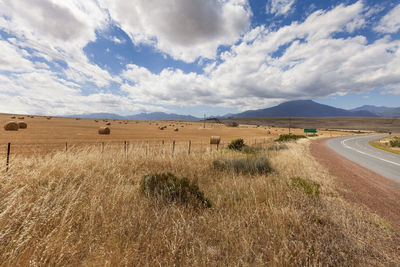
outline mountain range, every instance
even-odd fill
[[[117,114],[109,113],[94,113],[75,115],[70,115],[66,117],[82,118],[99,119],[107,119],[130,120],[167,120],[171,119],[178,120],[197,121],[200,120],[200,119],[190,115],[186,115],[170,114],[162,112],[154,112],[152,113],[142,113],[133,115],[123,116]]]
[[[400,107],[394,108],[381,106],[365,105],[351,110],[352,111],[357,111],[364,110],[369,111],[379,116],[380,117],[395,117],[400,118]]]
[[[227,114],[223,116],[219,116],[216,118],[246,118],[269,117],[396,117],[400,118],[400,107],[396,108],[386,107],[381,107],[369,105],[365,105],[354,109],[348,110],[337,108],[327,105],[317,103],[311,100],[297,100],[283,103],[273,107],[255,110],[250,110],[235,114]],[[140,120],[165,120],[172,119],[179,120],[198,121],[202,119],[189,115],[170,114],[162,112],[154,112],[152,113],[142,113],[134,115],[122,116],[117,114],[107,113],[96,113],[76,115],[71,115],[67,117],[89,118],[98,119]]]

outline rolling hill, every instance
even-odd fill
[[[142,113],[133,115],[123,116],[117,114],[109,113],[92,113],[86,114],[72,115],[66,116],[69,117],[83,118],[100,119],[107,119],[130,120],[167,120],[172,119],[177,120],[181,120],[196,121],[200,120],[200,119],[190,115],[169,114],[162,112],[154,112],[152,113]]]
[[[377,115],[369,111],[363,110],[351,111],[317,103],[311,100],[297,100],[286,102],[281,104],[270,108],[255,110],[251,110],[236,114],[235,114],[230,117],[242,118],[251,117],[255,118],[260,117],[377,117]]]
[[[400,107],[395,108],[393,107],[376,106],[372,105],[366,105],[350,110],[353,111],[359,111],[364,110],[369,111],[381,117],[389,117],[400,118]]]

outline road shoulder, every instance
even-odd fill
[[[346,199],[363,206],[365,206],[375,213],[386,219],[391,225],[396,232],[400,235],[400,184],[392,180],[386,178],[351,161],[341,156],[325,145],[326,139],[319,139],[312,142],[310,147],[311,153],[317,160],[322,165],[328,169],[333,176],[337,177],[337,183],[339,191]]]

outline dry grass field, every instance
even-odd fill
[[[363,131],[400,132],[400,118],[384,118],[362,117],[334,117],[302,118],[293,118],[283,117],[281,118],[252,118],[224,119],[223,122],[236,121],[245,124],[262,125],[266,125],[278,127],[288,127],[288,125],[299,128],[307,128],[330,129],[358,130]]]
[[[130,266],[134,265],[221,266],[294,266],[317,265],[343,266],[400,265],[400,257],[394,245],[398,237],[389,224],[375,214],[345,200],[338,192],[334,178],[309,153],[309,138],[281,146],[274,145],[273,140],[288,129],[280,129],[250,126],[230,127],[208,123],[204,130],[201,123],[177,122],[131,122],[125,124],[111,121],[111,136],[97,136],[97,128],[105,123],[96,123],[92,120],[29,118],[27,129],[16,132],[1,131],[0,142],[94,142],[124,140],[143,142],[147,140],[203,141],[208,144],[210,135],[219,135],[225,141],[243,136],[251,146],[258,137],[257,147],[245,153],[224,149],[193,150],[189,156],[186,146],[177,146],[174,154],[156,147],[148,150],[139,145],[130,147],[127,152],[117,147],[110,147],[102,153],[95,145],[77,146],[42,156],[28,157],[22,153],[14,155],[8,173],[1,172],[0,178],[0,266],[41,266],[45,265],[66,266]],[[178,177],[187,177],[210,202],[212,207],[195,206],[192,201],[176,201],[177,194],[164,198],[176,187],[170,186],[162,194],[154,196],[141,192],[144,175],[170,173]],[[214,164],[222,160],[231,161],[236,168],[220,169]],[[264,166],[244,172],[252,163]],[[162,132],[157,126],[175,124]],[[174,132],[171,128],[179,126],[179,132]],[[267,165],[273,169],[265,172]],[[3,116],[1,122],[9,120]],[[234,165],[244,161],[244,165]],[[323,136],[332,133],[322,132]]]
[[[237,159],[259,156],[219,150],[204,154],[145,155],[142,150],[131,150],[127,157],[120,151],[116,150],[104,153],[89,148],[60,153],[42,158],[18,158],[7,175],[0,177],[0,261],[3,266],[50,265],[90,266],[175,265],[225,265],[293,266],[316,265],[347,266],[395,265],[400,263],[398,252],[391,249],[395,234],[389,225],[377,216],[345,201],[336,191],[334,180],[311,156],[308,149],[309,140],[302,140],[288,145],[287,149],[263,152],[269,159],[273,172],[266,174],[244,174],[229,170],[221,170],[213,168],[213,161],[220,158]],[[212,204],[211,208],[196,208],[188,203],[171,202],[141,194],[139,188],[143,175],[168,172],[197,181],[200,189]]]
[[[391,152],[396,154],[400,154],[400,146],[392,146],[391,144],[391,140],[392,142],[394,141],[398,143],[400,142],[400,135],[394,136],[396,135],[391,135],[393,136],[388,136],[384,138],[370,142],[370,144],[378,148]]]

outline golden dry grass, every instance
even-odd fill
[[[379,139],[375,140],[370,142],[371,145],[377,148],[390,152],[397,154],[400,154],[400,147],[393,147],[390,145],[390,141],[400,139],[400,135],[395,136],[395,135],[393,136],[389,136]]]
[[[110,149],[103,154],[96,148],[78,149],[45,157],[15,158],[7,176],[1,175],[0,182],[0,262],[3,266],[48,265],[120,266],[187,265],[203,266],[208,265],[234,266],[238,265],[279,266],[327,265],[340,266],[400,265],[399,256],[389,246],[395,237],[391,227],[377,216],[347,202],[336,192],[334,178],[313,159],[308,150],[309,141],[305,140],[295,144],[288,144],[289,149],[267,152],[275,172],[268,175],[243,175],[227,171],[219,171],[212,168],[212,160],[222,157],[231,158],[246,156],[237,152],[217,151],[187,155],[186,151],[178,147],[175,155],[160,153],[145,153],[142,147],[131,147],[126,158],[122,149]],[[164,203],[144,197],[139,192],[139,185],[143,175],[157,172],[168,172],[198,180],[200,188],[213,204],[211,209],[194,210],[188,206]],[[300,189],[291,186],[292,177],[300,177],[314,181],[320,185],[320,198],[312,198]]]

